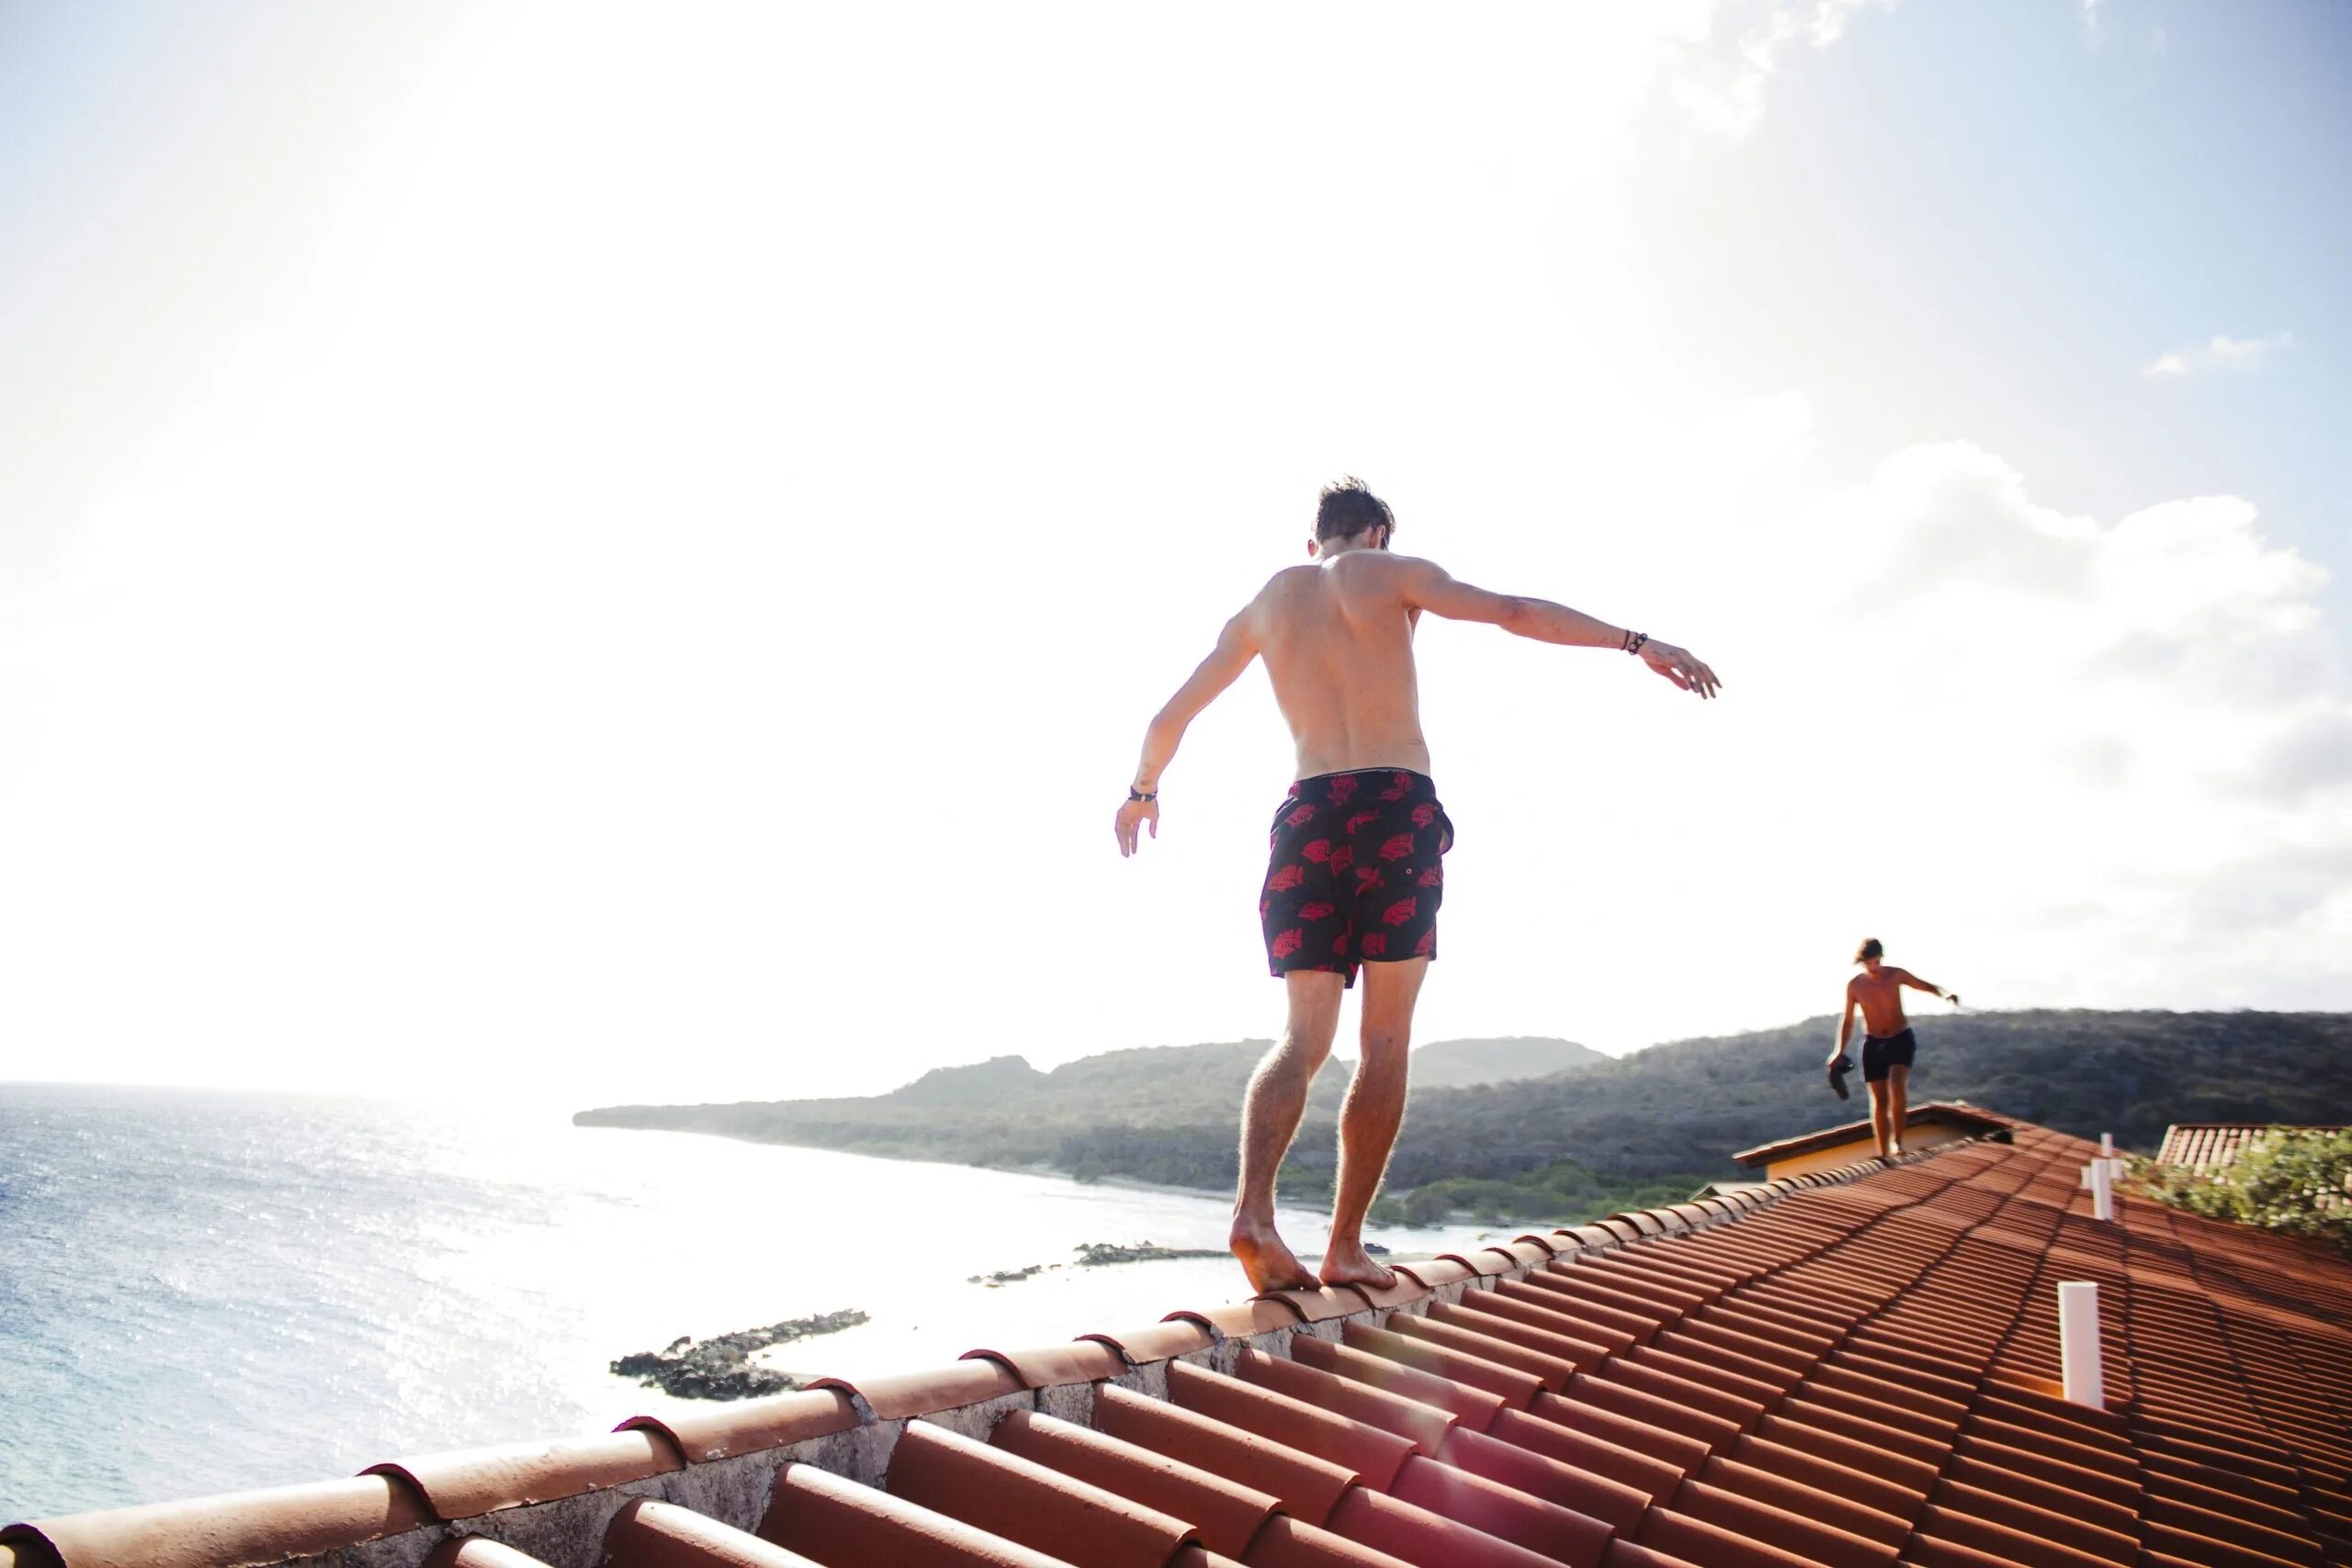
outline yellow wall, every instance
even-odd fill
[[[1876,1150],[1874,1139],[1867,1131],[1851,1140],[1767,1164],[1765,1180],[1774,1180],[1812,1171],[1840,1168],[1874,1156]],[[1905,1148],[1915,1151],[1961,1140],[1972,1134],[1962,1129],[1943,1122],[1914,1123],[1904,1133]]]

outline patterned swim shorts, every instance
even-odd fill
[[[1352,987],[1359,963],[1436,957],[1435,923],[1443,891],[1442,859],[1453,840],[1453,825],[1439,802],[1430,778],[1415,772],[1382,769],[1313,776],[1295,783],[1272,824],[1270,865],[1261,901],[1261,921],[1272,976],[1306,971],[1340,973]]]

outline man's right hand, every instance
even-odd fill
[[[1680,648],[1653,638],[1642,646],[1638,656],[1656,673],[1670,681],[1681,689],[1693,692],[1704,698],[1713,698],[1718,694],[1719,681],[1711,669]]]
[[[1159,810],[1157,801],[1129,799],[1120,806],[1115,821],[1115,832],[1123,858],[1132,856],[1138,850],[1141,829],[1148,821],[1151,837],[1156,839]]]

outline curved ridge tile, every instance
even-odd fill
[[[415,1529],[434,1521],[430,1506],[404,1476],[375,1475],[98,1511],[12,1525],[0,1531],[0,1544],[16,1550],[17,1555],[51,1554],[67,1568],[247,1568],[334,1551]]]

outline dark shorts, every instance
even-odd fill
[[[1865,1082],[1885,1081],[1891,1068],[1898,1066],[1909,1068],[1915,1062],[1916,1042],[1912,1029],[1906,1027],[1896,1034],[1886,1037],[1865,1037],[1860,1057]]]
[[[1340,973],[1351,987],[1360,961],[1386,962],[1436,956],[1435,922],[1442,894],[1442,857],[1453,845],[1453,828],[1428,777],[1418,773],[1385,769],[1312,776],[1294,784],[1272,825],[1270,866],[1261,900],[1261,917],[1272,976],[1306,971]]]

